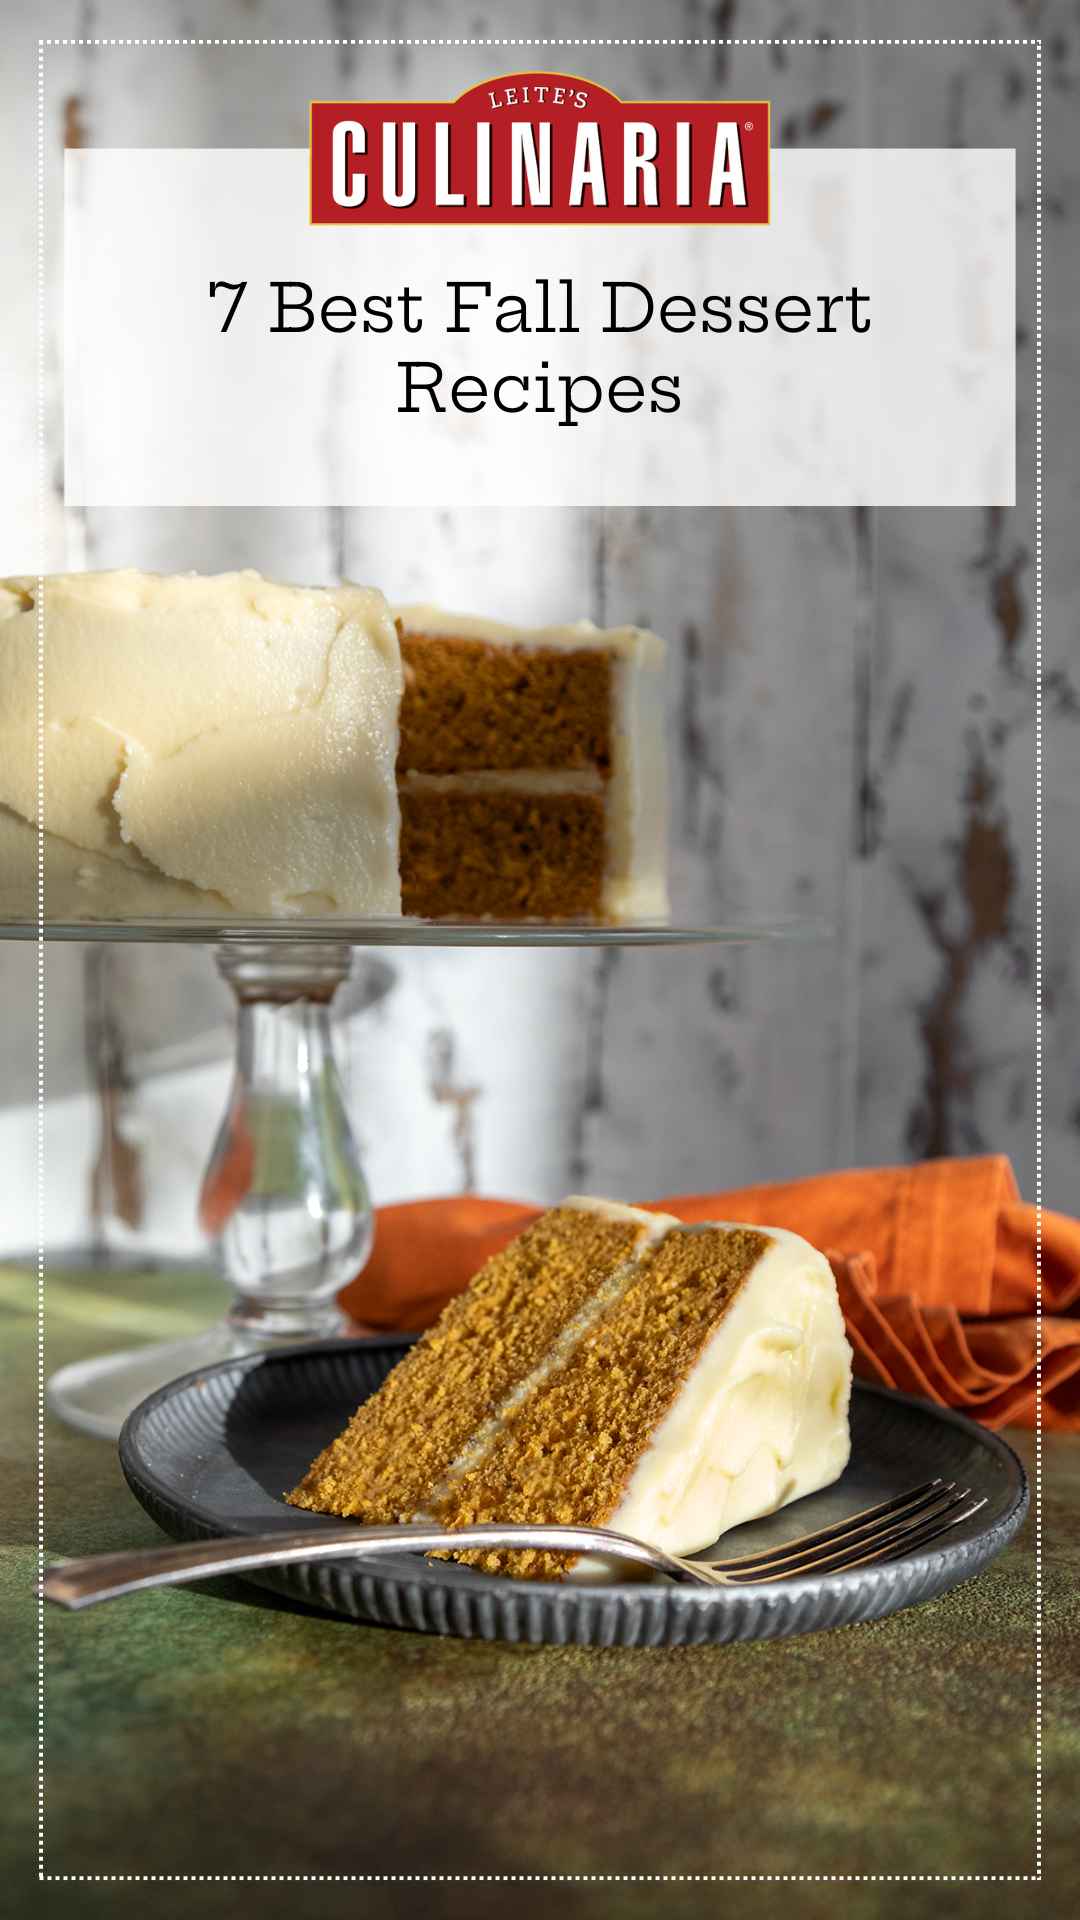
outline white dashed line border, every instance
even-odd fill
[[[1043,1121],[1043,94],[1041,37],[43,38],[37,41],[37,242],[36,330],[38,528],[37,658],[37,1793],[39,1883],[672,1884],[791,1883],[1040,1883],[1043,1877],[1043,1294],[1042,1294]],[[1036,1374],[1035,1465],[1035,1871],[1030,1874],[50,1874],[45,1867],[45,1604],[39,1587],[45,1565],[45,893],[44,893],[44,577],[48,558],[48,486],[45,365],[46,250],[45,250],[45,56],[48,48],[1033,48],[1035,53],[1035,202],[1034,202],[1035,1212],[1036,1212]]]

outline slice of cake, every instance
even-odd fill
[[[610,1526],[678,1554],[701,1550],[729,1528],[833,1482],[847,1464],[851,1360],[832,1271],[824,1256],[793,1233],[722,1223],[686,1226],[672,1218],[596,1199],[572,1198],[542,1216],[485,1266],[313,1464],[288,1499],[292,1505],[377,1523],[436,1517],[451,1527],[486,1521],[569,1522]],[[558,1579],[568,1571],[566,1555],[469,1551],[459,1556],[487,1570]]]
[[[589,623],[526,629],[419,606],[397,609],[405,676],[398,757],[403,911],[411,915],[468,919],[621,921],[661,917],[667,912],[663,646],[654,634],[630,627],[603,631]]]

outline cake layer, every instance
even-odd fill
[[[612,1205],[568,1202],[544,1215],[482,1268],[467,1292],[449,1304],[438,1322],[399,1364],[375,1396],[360,1407],[347,1429],[319,1456],[289,1498],[292,1505],[379,1522],[408,1519],[427,1503],[459,1454],[539,1365],[613,1274],[620,1273],[636,1247],[657,1231],[656,1216]]]
[[[399,772],[445,772],[550,768],[594,768],[606,775],[611,765],[614,690],[611,656],[597,649],[493,644],[486,640],[415,635],[405,625],[400,633],[405,679],[400,720]]]
[[[45,824],[48,834],[99,859],[128,864],[135,877],[125,896],[125,912],[160,910],[154,887],[138,888],[138,875],[185,883],[207,897],[206,910],[264,914],[341,911],[374,915],[400,912],[395,764],[402,675],[396,632],[383,596],[366,588],[309,589],[270,583],[251,571],[213,576],[162,576],[128,570],[53,576],[46,580],[42,620],[45,720]],[[0,802],[31,824],[37,823],[38,582],[27,577],[0,585]]]
[[[478,785],[448,777],[427,785],[423,776],[408,776],[400,783],[402,904],[405,914],[434,917],[451,915],[464,919],[543,920],[602,919],[608,859],[605,802],[598,792],[500,785],[496,775]]]

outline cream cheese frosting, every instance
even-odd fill
[[[46,919],[63,922],[181,918],[205,915],[227,917],[228,903],[218,896],[206,894],[184,882],[171,880],[143,862],[110,858],[46,832],[44,839],[44,890]],[[36,916],[38,869],[38,829],[6,807],[0,805],[0,922],[17,923]]]
[[[685,1555],[706,1547],[731,1528],[833,1483],[845,1469],[850,1450],[848,1417],[852,1360],[832,1270],[824,1256],[792,1231],[764,1229],[769,1243],[711,1336],[637,1465],[609,1525],[671,1552]]]
[[[268,581],[252,570],[211,576],[151,574],[130,570],[50,576],[44,604],[44,807],[47,913],[63,918],[72,898],[83,915],[226,911],[254,915],[337,911],[376,916],[400,913],[395,765],[402,670],[395,628],[383,595],[365,587],[301,588]],[[0,802],[17,822],[37,826],[37,580],[29,576],[0,583]],[[0,850],[17,870],[26,845],[8,824]],[[7,866],[0,873],[0,896],[7,898],[18,883]]]

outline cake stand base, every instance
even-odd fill
[[[50,1411],[76,1430],[104,1439],[116,1440],[128,1414],[150,1394],[180,1376],[251,1350],[251,1342],[238,1338],[226,1324],[219,1324],[200,1334],[174,1341],[152,1343],[141,1348],[101,1355],[64,1366],[51,1376],[46,1387],[46,1403]]]

